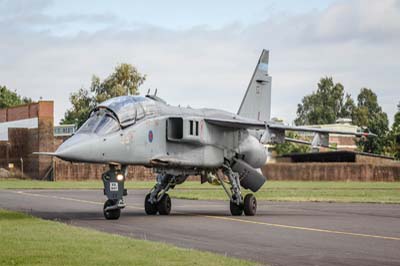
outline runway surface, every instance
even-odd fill
[[[234,217],[230,215],[228,202],[218,201],[197,201],[173,199],[173,209],[170,216],[146,216],[142,207],[146,190],[131,190],[126,200],[128,207],[124,209],[118,221],[108,221],[103,218],[102,207],[105,200],[102,191],[94,190],[0,190],[0,208],[26,212],[42,218],[61,221],[70,224],[141,239],[167,242],[178,246],[215,252],[230,256],[252,260],[268,265],[400,265],[400,204],[364,204],[318,203],[259,202],[258,213],[255,217]]]

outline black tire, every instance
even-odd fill
[[[121,212],[121,210],[119,209],[112,210],[106,211],[105,210],[107,207],[112,206],[116,204],[116,201],[108,199],[104,204],[103,208],[103,212],[104,216],[107,220],[115,220],[119,219]]]
[[[163,196],[157,204],[157,208],[160,215],[169,215],[171,211],[171,205],[172,207],[170,196],[168,194],[164,194]]]
[[[157,206],[156,204],[152,204],[149,202],[150,194],[150,193],[146,195],[144,205],[146,214],[149,215],[156,215],[158,210],[157,211]]]
[[[257,208],[257,202],[256,197],[252,194],[247,194],[244,199],[244,212],[246,216],[253,216],[256,214]]]
[[[235,203],[231,201],[230,202],[230,211],[232,216],[241,216],[243,213],[243,207],[242,205],[238,205]]]

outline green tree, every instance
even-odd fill
[[[302,100],[302,103],[298,104],[297,113],[297,117],[295,120],[295,125],[333,124],[339,118],[351,117],[354,107],[354,102],[349,94],[344,95],[344,88],[342,84],[338,83],[334,83],[332,77],[325,77],[320,80],[317,90],[310,95],[305,96]]]
[[[117,66],[114,72],[107,78],[101,82],[99,77],[95,76],[92,77],[91,90],[95,95],[96,102],[99,103],[111,98],[123,95],[127,95],[128,93],[132,95],[138,94],[138,89],[141,84],[145,81],[145,75],[141,75],[134,66],[125,63]]]
[[[389,155],[394,157],[399,160],[400,160],[400,102],[397,106],[398,110],[394,117],[394,121],[391,129],[388,135],[388,139],[387,146],[385,152]]]
[[[79,127],[85,122],[90,112],[97,104],[114,97],[130,94],[133,95],[138,94],[138,87],[145,81],[146,76],[139,73],[135,67],[129,64],[124,63],[117,66],[112,74],[102,81],[101,81],[99,77],[93,75],[90,90],[82,88],[77,92],[72,93],[70,96],[70,100],[72,107],[68,110],[66,112],[63,119],[61,120],[61,124],[75,124]]]
[[[6,86],[0,86],[0,108],[5,108],[23,104],[30,103],[33,101],[31,99],[26,97],[22,97],[15,92],[17,91],[13,91],[9,90]]]
[[[394,122],[392,126],[392,133],[394,137],[394,157],[399,160],[400,160],[400,102],[398,106],[398,111],[395,115],[394,120]]]
[[[363,138],[356,142],[360,150],[366,152],[379,154],[383,153],[384,149],[386,145],[387,138],[387,134],[389,129],[389,123],[387,115],[382,109],[378,102],[377,95],[370,89],[366,88],[362,88],[357,98],[357,107],[354,109],[352,119],[353,117],[353,123],[361,127],[367,127],[369,131],[377,134],[377,137]]]
[[[83,88],[82,87],[79,91],[75,92],[70,95],[70,101],[73,107],[65,112],[64,118],[61,120],[61,124],[74,124],[80,127],[84,123],[88,116],[91,110],[95,107],[96,103],[94,99],[91,95],[89,91]]]

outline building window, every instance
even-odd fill
[[[69,136],[75,133],[76,129],[76,126],[72,124],[70,125],[65,125],[55,126],[54,129],[54,136]]]
[[[193,135],[193,120],[190,120],[190,133],[188,134]]]

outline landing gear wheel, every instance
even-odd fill
[[[231,201],[230,202],[230,211],[232,216],[241,216],[243,212],[243,207],[242,205],[238,205],[235,203]]]
[[[244,199],[244,212],[246,216],[253,216],[256,214],[257,208],[257,202],[256,197],[252,194],[247,194]]]
[[[171,210],[171,200],[169,195],[168,194],[164,194],[163,196],[157,204],[157,208],[160,215],[169,215]]]
[[[156,215],[158,210],[157,209],[157,205],[155,204],[153,204],[149,202],[150,194],[150,193],[146,195],[144,205],[146,214],[149,215]]]
[[[103,210],[104,217],[108,220],[115,220],[119,219],[121,212],[122,211],[118,208],[119,209],[110,210],[106,211],[106,208],[112,206],[116,205],[116,201],[112,200],[109,199],[104,203]]]

